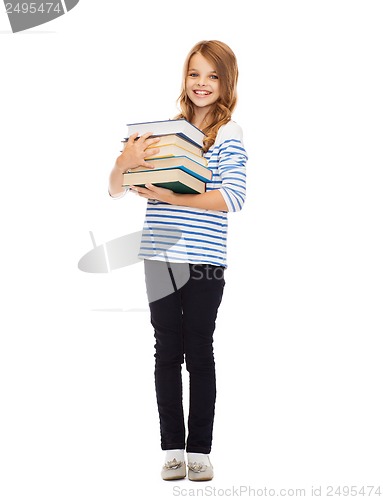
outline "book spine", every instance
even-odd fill
[[[164,170],[174,170],[178,169],[183,171],[195,178],[205,183],[211,182],[211,179],[203,176],[195,172],[184,166],[175,166],[173,167],[164,167],[156,168],[152,170],[139,170],[123,174],[124,178],[124,183],[126,183],[126,179],[130,177],[135,175],[136,173],[139,174],[145,173],[150,174],[150,172],[154,172]]]

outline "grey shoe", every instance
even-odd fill
[[[192,481],[205,481],[212,480],[214,476],[213,470],[213,466],[195,462],[188,464],[188,479]]]
[[[182,479],[186,477],[186,463],[183,461],[178,461],[174,458],[173,460],[166,462],[162,469],[161,474],[162,479],[167,480],[171,480]]]

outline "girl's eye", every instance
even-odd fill
[[[196,77],[199,75],[196,73],[190,73],[189,76],[192,77]]]
[[[216,75],[211,75],[211,79],[218,79],[218,76]]]

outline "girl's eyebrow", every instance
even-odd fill
[[[194,71],[198,72],[198,70],[194,68],[189,68],[188,71],[191,72],[189,71]],[[212,71],[209,72],[211,73],[218,73],[214,70]]]

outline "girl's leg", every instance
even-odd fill
[[[190,403],[188,423],[188,433],[186,451],[197,453],[210,453],[211,449],[216,393],[216,387],[215,366],[213,348],[213,336],[218,309],[222,298],[224,286],[224,268],[210,265],[192,265],[191,270],[191,276],[188,282],[181,290],[183,309],[183,325],[184,347],[186,362],[186,366],[190,376]]]
[[[151,315],[151,322],[154,328],[155,341],[155,388],[160,422],[161,446],[162,450],[185,449],[185,428],[182,401],[182,381],[181,368],[184,360],[183,351],[182,326],[182,310],[179,292],[174,292],[161,299],[149,303]],[[151,287],[150,283],[159,276],[158,270],[159,266],[167,266],[165,262],[155,261],[145,261],[145,270],[147,287]]]

